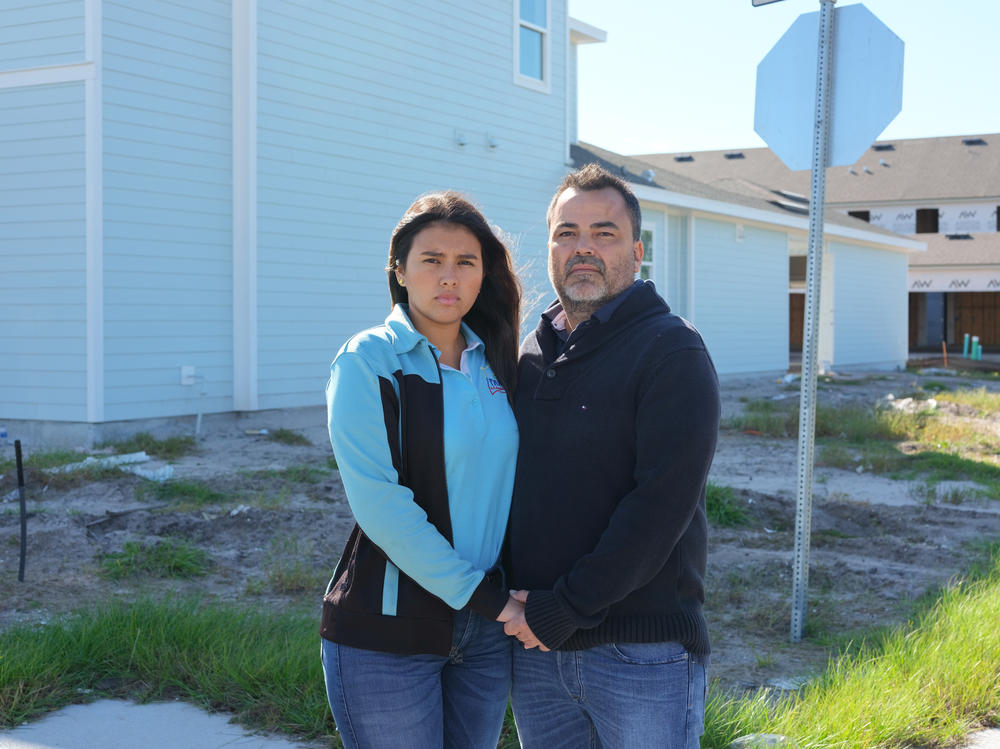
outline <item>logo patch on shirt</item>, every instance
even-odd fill
[[[502,384],[494,377],[488,376],[486,379],[490,394],[493,395],[500,393],[506,393],[506,391]]]

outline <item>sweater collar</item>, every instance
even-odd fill
[[[597,310],[588,320],[588,329],[598,328],[610,331],[630,322],[634,316],[648,309],[651,303],[658,302],[669,313],[669,306],[656,292],[655,286],[652,281],[636,280],[631,286]],[[548,326],[559,338],[568,339],[569,333],[555,328],[554,321],[564,314],[561,303],[557,298],[542,314],[541,326]]]

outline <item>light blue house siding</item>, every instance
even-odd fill
[[[703,335],[720,374],[732,374],[785,371],[788,364],[788,248],[785,233],[746,224],[738,224],[696,216],[693,220],[694,248],[692,267],[693,279],[686,314]]]
[[[84,0],[60,0],[45,2],[37,0],[3,0],[0,4],[0,70],[10,70],[82,62],[85,52],[84,15]]]
[[[141,4],[104,0],[103,36],[104,334],[105,421],[232,410],[232,109],[230,3],[222,0],[150,0]],[[196,384],[181,385],[180,367],[195,366]]]
[[[0,301],[0,415],[12,419],[86,420],[86,291],[84,117],[84,83],[69,83],[0,89]]]
[[[883,251],[830,241],[828,250],[834,264],[834,332],[833,367],[893,368],[905,366],[908,352],[907,331],[908,302],[906,285],[908,258],[904,252]]]
[[[515,83],[514,1],[473,5],[443,0],[365,4],[311,0],[247,4],[228,0],[60,1],[33,3],[0,0],[0,70],[11,71],[0,90],[0,259],[5,260],[0,309],[0,418],[97,423],[254,408],[319,405],[331,357],[349,335],[384,318],[388,305],[383,267],[390,233],[406,207],[422,192],[451,188],[469,194],[510,239],[534,312],[552,296],[545,273],[545,206],[567,167],[566,0],[550,0],[545,86],[522,86]],[[182,384],[182,369],[194,368],[193,384]]]
[[[520,264],[533,266],[527,275],[538,296],[551,297],[545,278],[545,207],[565,168],[565,6],[552,1],[551,94],[524,88],[513,83],[513,34],[497,32],[512,27],[511,3],[391,2],[379,5],[316,1],[260,4],[258,12],[258,306],[259,408],[318,404],[332,355],[352,333],[382,320],[389,309],[384,267],[391,231],[408,205],[422,192],[450,188],[465,192],[479,203],[490,220],[514,235]]]

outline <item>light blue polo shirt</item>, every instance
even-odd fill
[[[482,570],[488,570],[498,559],[506,528],[511,501],[518,444],[517,424],[509,405],[506,392],[495,376],[486,359],[483,341],[463,322],[462,329],[467,345],[461,356],[460,371],[441,363],[444,409],[444,444],[446,475],[454,547],[460,556]]]

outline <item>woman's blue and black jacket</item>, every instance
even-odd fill
[[[507,601],[508,593],[454,551],[445,471],[442,373],[427,340],[413,328],[404,310],[397,305],[384,323],[351,337],[333,361],[327,395],[330,436],[341,475],[356,521],[324,599],[320,635],[326,639],[352,647],[403,654],[448,654],[452,644],[452,624],[455,611],[466,607],[494,620]]]

